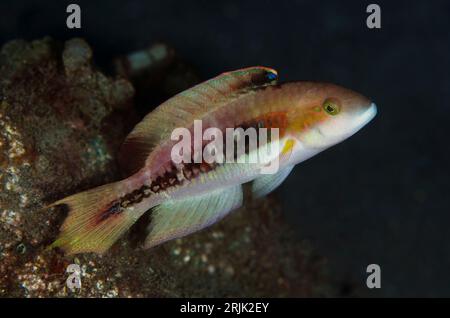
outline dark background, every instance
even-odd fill
[[[450,272],[449,145],[447,127],[449,123],[450,87],[450,1],[376,1],[382,8],[382,30],[371,30],[366,27],[366,7],[370,2],[354,1],[166,1],[71,1],[82,5],[82,30],[66,29],[67,1],[0,1],[0,44],[17,37],[30,40],[49,35],[60,41],[82,35],[93,47],[96,61],[101,65],[115,56],[145,47],[158,40],[163,40],[173,45],[181,55],[198,69],[202,78],[206,79],[224,71],[252,65],[264,65],[278,69],[281,80],[316,80],[333,82],[356,90],[372,98],[378,105],[379,113],[372,123],[347,141],[298,166],[276,194],[282,199],[286,217],[297,231],[300,238],[309,240],[318,253],[327,257],[331,274],[340,288],[342,295],[351,295],[355,289],[360,296],[450,296]],[[376,291],[365,289],[366,266],[371,263],[380,264],[382,272],[382,288]]]

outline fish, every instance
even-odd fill
[[[174,239],[183,237],[208,227],[243,205],[243,186],[247,186],[253,198],[265,196],[277,188],[287,177],[295,166],[328,148],[350,137],[373,119],[377,112],[377,106],[368,98],[349,89],[330,83],[303,81],[279,83],[277,71],[268,67],[256,66],[223,73],[176,95],[160,105],[144,117],[127,136],[120,149],[119,162],[126,177],[121,180],[66,197],[53,203],[49,207],[65,205],[69,213],[61,226],[59,235],[50,247],[62,249],[67,255],[90,252],[103,254],[146,213],[150,213],[150,221],[146,224],[142,249],[148,249]],[[249,147],[247,141],[241,154],[234,153],[230,158],[247,160],[206,161],[201,155],[209,143],[203,140],[196,144],[196,124],[199,120],[202,125],[199,132],[204,133],[211,127],[225,132],[229,128],[245,130],[254,129],[258,132],[270,130],[275,132],[255,147]],[[173,132],[178,128],[182,128],[194,134],[186,138],[195,145],[191,149],[182,149],[184,161],[174,159],[174,149],[182,137],[174,138]],[[270,146],[275,144],[264,160],[249,161],[264,146]],[[276,161],[276,169],[270,173],[262,171]],[[225,137],[215,137],[223,142]]]

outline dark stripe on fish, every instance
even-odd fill
[[[205,162],[201,163],[186,163],[181,165],[181,170],[177,170],[173,165],[171,171],[167,171],[163,176],[159,176],[149,185],[144,185],[137,189],[110,203],[108,208],[100,215],[97,224],[112,216],[122,213],[125,209],[138,203],[154,194],[172,187],[181,186],[186,180],[188,181],[196,177],[201,173],[206,173],[215,168],[216,164],[209,164]]]
[[[155,180],[149,185],[144,185],[120,198],[110,203],[108,208],[100,215],[99,222],[100,222],[113,215],[117,215],[121,213],[127,208],[139,203],[144,199],[149,197],[153,194],[166,190],[172,187],[181,186],[185,181],[189,181],[196,178],[202,173],[207,173],[216,168],[220,164],[215,162],[211,163],[201,162],[203,163],[194,163],[194,157],[191,158],[192,163],[181,163],[177,168],[174,164],[161,176],[157,176]],[[269,128],[267,131],[268,135],[267,141],[270,142],[271,138],[270,133],[270,128],[282,126],[284,117],[279,114],[273,114],[271,115],[259,118],[243,123],[234,129],[241,128],[245,131],[249,128],[256,129],[257,144],[259,147],[259,128]],[[250,147],[248,138],[245,138],[245,154],[249,153]],[[235,139],[234,151],[236,152],[233,154],[234,160],[237,160],[237,143]],[[223,137],[224,146],[226,141],[224,132]],[[225,153],[223,158],[227,158]],[[226,147],[222,148],[225,151]],[[203,145],[203,152],[205,145]]]

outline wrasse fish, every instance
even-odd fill
[[[340,142],[352,135],[369,122],[376,115],[376,106],[367,98],[357,93],[333,84],[309,82],[297,82],[277,84],[277,71],[264,67],[252,67],[222,74],[183,92],[166,101],[145,117],[127,137],[121,149],[120,160],[122,167],[128,174],[128,178],[67,197],[49,206],[67,205],[69,213],[61,228],[60,235],[51,246],[61,248],[68,254],[87,252],[103,253],[147,211],[152,212],[143,247],[149,248],[170,240],[190,234],[215,223],[231,211],[242,205],[243,197],[242,185],[249,182],[252,195],[258,197],[267,194],[276,188],[288,175],[295,165]],[[279,171],[274,174],[261,174],[264,163],[206,163],[176,163],[172,160],[171,151],[176,142],[170,137],[175,128],[184,127],[193,132],[195,120],[202,120],[203,130],[209,127],[226,128],[279,128]]]

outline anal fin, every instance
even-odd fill
[[[222,189],[212,191],[197,196],[180,199],[172,200],[165,202],[155,208],[152,215],[152,220],[148,228],[149,233],[144,244],[144,248],[149,248],[160,244],[169,240],[185,236],[192,233],[209,226],[221,219],[229,212],[241,206],[243,198],[242,187],[240,184]]]

